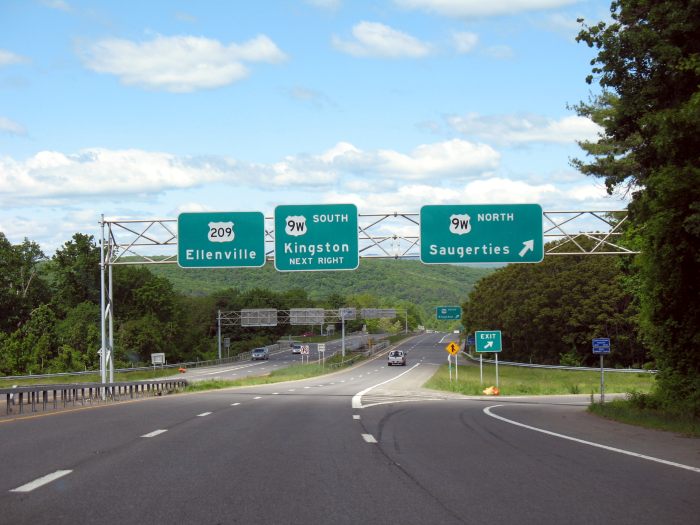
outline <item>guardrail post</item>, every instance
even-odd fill
[[[19,409],[20,414],[23,413],[23,392],[20,392],[19,395],[19,403],[20,411]]]

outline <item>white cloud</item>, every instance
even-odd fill
[[[72,9],[68,3],[63,0],[42,0],[41,3],[45,6],[53,9],[60,10],[66,12],[70,12]]]
[[[427,56],[431,50],[430,45],[423,42],[412,36],[380,23],[363,21],[353,27],[352,32],[355,39],[351,41],[346,41],[335,35],[332,39],[332,44],[339,51],[359,57],[394,58],[419,58]]]
[[[6,50],[0,49],[0,66],[2,66],[20,63],[24,63],[29,61],[29,59]]]
[[[255,62],[278,63],[286,59],[286,55],[266,35],[260,35],[242,44],[233,43],[225,45],[218,41],[202,37],[186,36],[165,37],[160,35],[150,41],[140,43],[122,39],[103,39],[80,51],[85,66],[96,72],[117,75],[124,84],[174,92],[187,92],[224,86],[247,77],[249,72],[244,63]]]
[[[0,132],[4,132],[13,135],[26,135],[26,129],[22,125],[15,122],[5,117],[0,116]]]
[[[467,136],[476,137],[491,143],[502,145],[530,143],[553,143],[572,144],[578,140],[594,140],[602,129],[589,119],[578,116],[568,116],[557,120],[536,115],[504,115],[486,116],[473,113],[462,116],[450,116],[447,120],[454,130]]]
[[[462,18],[509,15],[527,11],[551,9],[573,4],[581,0],[491,0],[487,1],[481,0],[393,0],[398,6],[408,9],[418,9],[445,16]]]
[[[453,34],[453,43],[458,53],[462,54],[466,54],[471,52],[476,46],[478,42],[478,35],[473,33],[465,32],[457,32]]]
[[[375,186],[394,187],[404,180],[458,180],[482,176],[498,166],[500,155],[489,146],[456,139],[446,142],[422,145],[407,153],[390,150],[363,151],[344,141],[317,155],[305,156],[290,156],[270,164],[251,164],[221,156],[201,157],[183,157],[165,153],[132,149],[128,150],[86,149],[70,155],[54,151],[42,151],[23,161],[0,157],[0,206],[17,207],[30,203],[36,206],[63,205],[74,202],[127,196],[143,200],[152,200],[165,191],[191,188],[220,183],[272,191],[279,190],[329,189],[368,180]]]

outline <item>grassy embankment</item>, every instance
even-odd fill
[[[605,393],[627,393],[627,400],[613,400],[602,405],[598,403],[591,403],[588,411],[606,418],[643,427],[680,433],[691,437],[700,437],[700,420],[687,414],[670,413],[649,405],[648,400],[654,398],[647,394],[652,391],[654,384],[654,376],[646,373],[633,373],[605,372]],[[531,395],[600,394],[600,373],[595,371],[577,371],[521,368],[517,367],[499,366],[499,385],[500,395]],[[467,395],[483,395],[484,388],[495,385],[495,365],[484,365],[484,385],[480,384],[479,367],[471,365],[459,366],[459,382],[454,379],[450,383],[448,366],[444,365],[425,385],[426,388],[460,393]]]
[[[94,374],[74,375],[57,377],[17,379],[8,380],[0,377],[0,388],[10,388],[14,385],[22,386],[60,384],[89,383],[97,383],[101,382],[101,377],[99,373]],[[123,382],[162,378],[177,375],[178,372],[176,368],[167,368],[163,369],[158,368],[154,369],[129,372],[115,373],[114,378],[115,382]]]

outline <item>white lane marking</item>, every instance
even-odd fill
[[[361,400],[362,396],[377,387],[393,381],[410,372],[420,365],[420,363],[416,363],[413,367],[394,377],[377,384],[369,387],[354,395],[352,399],[352,408],[363,408]]]
[[[18,492],[23,493],[30,492],[40,487],[58,479],[71,473],[72,473],[72,470],[59,470],[51,474],[44,476],[26,484],[14,489],[10,490],[10,492]]]
[[[370,434],[362,434],[363,439],[368,443],[377,443],[377,440]]]
[[[159,429],[157,430],[156,430],[141,436],[141,437],[145,438],[149,438],[154,437],[163,433],[167,432],[167,430],[163,429]]]
[[[287,391],[292,392],[296,391],[294,390],[296,389],[290,389]]]
[[[236,406],[240,405],[240,402],[236,402],[236,403],[231,404],[231,406]]]
[[[531,426],[511,420],[495,414],[490,411],[493,408],[504,406],[505,405],[496,405],[484,408],[483,412],[489,416],[513,425],[542,433],[563,439],[598,448],[655,462],[700,473],[700,468],[695,467],[633,452],[592,442]]]
[[[279,393],[277,392],[273,392],[272,395],[279,395]]]
[[[354,420],[360,420],[361,418],[361,416],[356,414],[354,414],[353,417]]]
[[[204,417],[209,415],[213,412],[203,412],[205,413],[198,414],[197,417]]]
[[[304,389],[308,389],[311,387],[309,386],[305,386]]]
[[[257,400],[262,398],[261,396],[258,396],[254,397],[254,400]]]

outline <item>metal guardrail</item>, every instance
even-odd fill
[[[503,361],[499,359],[498,361],[498,365],[534,368],[568,370],[581,371],[601,371],[600,367],[578,367],[558,365],[546,365],[526,363]],[[626,368],[603,368],[605,372],[638,373],[643,373],[656,374],[658,370],[653,370]],[[462,354],[472,361],[479,362],[479,357],[470,354],[466,352],[462,351]],[[496,361],[491,359],[483,359],[483,362],[490,364],[495,364]]]
[[[120,401],[124,398],[131,399],[149,396],[158,396],[180,390],[187,386],[188,382],[183,379],[169,379],[163,380],[104,383],[89,383],[19,386],[11,388],[0,388],[0,399],[5,398],[6,406],[5,415],[13,414],[15,407],[20,415],[25,412],[25,407],[30,408],[32,412],[37,412],[40,405],[45,412],[48,407],[54,410],[71,406],[112,402]]]

